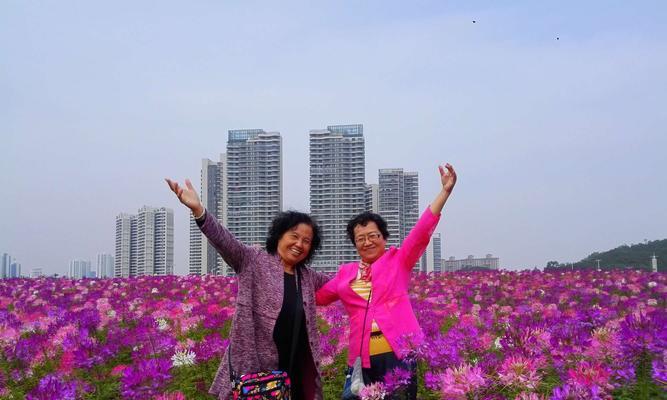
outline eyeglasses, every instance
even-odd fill
[[[355,243],[359,245],[360,245],[364,244],[367,239],[372,242],[374,242],[381,238],[382,238],[382,234],[379,232],[371,232],[364,236],[359,236],[355,238]]]

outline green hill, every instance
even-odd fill
[[[658,271],[667,272],[667,239],[651,241],[644,243],[629,245],[623,245],[608,251],[600,252],[595,252],[583,259],[573,264],[573,268],[578,269],[596,268],[598,258],[600,261],[600,266],[602,269],[613,268],[628,268],[651,269],[651,259],[654,253],[658,260]],[[556,261],[550,261],[547,265],[547,269],[557,268],[570,267],[569,263],[563,264]]]

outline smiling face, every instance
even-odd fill
[[[386,241],[375,222],[370,221],[364,226],[359,224],[354,227],[354,240],[357,251],[363,261],[369,264],[373,263],[383,255],[385,251]]]
[[[313,238],[313,230],[311,226],[305,223],[301,223],[286,231],[278,241],[277,251],[285,267],[291,269],[306,258],[310,251]]]

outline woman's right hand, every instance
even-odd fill
[[[188,207],[196,218],[202,215],[204,211],[204,208],[199,198],[195,189],[191,183],[187,178],[185,181],[185,188],[180,186],[178,183],[167,178],[164,179],[168,184],[170,188],[176,195],[181,203]]]

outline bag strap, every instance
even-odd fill
[[[229,367],[230,381],[233,382],[235,381],[235,374],[234,374],[231,362],[231,350],[232,352],[231,339],[228,348],[228,361]]]
[[[294,327],[292,335],[292,344],[291,348],[288,374],[291,378],[294,364],[294,360],[300,332],[302,317],[304,312],[303,305],[303,298],[301,288],[301,276],[300,267],[296,266],[295,271],[297,276],[296,283],[296,297],[295,312]]]
[[[362,328],[362,334],[360,344],[359,357],[362,357],[362,351],[364,339],[365,330],[367,314],[368,313],[369,305],[372,293],[372,285],[368,296],[364,317],[364,320]]]

